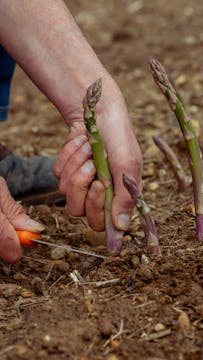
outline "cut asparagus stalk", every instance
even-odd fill
[[[188,115],[182,102],[178,96],[176,91],[170,81],[163,66],[155,59],[150,59],[150,65],[153,77],[155,82],[165,96],[168,101],[170,107],[175,114],[178,121],[183,134],[187,149],[189,158],[189,162],[192,176],[194,199],[196,218],[196,238],[199,240],[203,240],[203,167],[202,156],[200,148]]]
[[[136,180],[131,176],[124,174],[123,175],[123,181],[124,185],[129,192],[131,196],[135,203],[135,204],[140,216],[141,225],[142,225],[145,237],[144,242],[148,252],[150,256],[156,255],[160,255],[161,251],[159,241],[157,236],[156,227],[153,219],[150,213],[150,209],[149,208],[145,202],[141,193],[139,192]]]
[[[157,146],[163,153],[167,159],[177,180],[180,192],[181,191],[183,191],[190,186],[191,182],[191,178],[190,178],[186,176],[181,164],[178,159],[176,155],[169,145],[160,137],[158,136],[153,136],[153,140],[154,142]]]
[[[105,150],[103,142],[96,123],[96,105],[99,100],[101,96],[102,83],[100,78],[96,82],[91,85],[88,89],[85,97],[83,101],[84,113],[84,118],[93,155],[93,159],[95,164],[98,179],[102,182],[105,188],[105,206],[104,210],[105,216],[105,225],[107,248],[110,253],[118,253],[121,251],[123,242],[123,232],[116,229],[113,224],[111,211],[112,207],[112,202],[114,194],[113,184],[109,166],[108,161],[107,154]]]

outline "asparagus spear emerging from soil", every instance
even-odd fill
[[[180,162],[179,161],[176,155],[172,149],[170,147],[161,137],[157,136],[153,136],[153,140],[154,142],[157,146],[163,153],[169,162],[173,171],[174,174],[178,182],[180,192],[181,191],[183,191],[190,186],[191,182],[191,179],[186,176]]]
[[[189,118],[188,114],[186,112],[184,105],[178,96],[176,91],[170,81],[162,65],[158,61],[154,59],[150,59],[150,65],[153,77],[155,82],[158,86],[167,99],[170,107],[175,114],[178,121],[183,134],[188,152],[189,158],[189,162],[192,175],[195,208],[196,218],[196,238],[199,240],[203,240],[203,167],[202,156],[200,148]]]
[[[123,181],[124,185],[129,192],[131,196],[134,201],[140,216],[141,224],[142,225],[145,236],[145,237],[144,241],[148,252],[150,256],[159,255],[161,254],[161,251],[154,221],[150,213],[150,210],[143,198],[141,193],[139,192],[136,180],[131,176],[124,174],[123,175]]]
[[[98,179],[102,182],[105,188],[105,226],[107,247],[109,252],[114,253],[118,253],[122,250],[123,236],[123,232],[116,230],[113,224],[112,219],[111,211],[114,192],[112,180],[106,152],[104,146],[103,142],[97,127],[96,120],[96,105],[99,100],[101,96],[102,83],[100,78],[96,82],[91,85],[88,89],[85,97],[83,101],[84,113],[84,117],[89,139],[91,146]]]

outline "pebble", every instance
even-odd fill
[[[100,318],[98,321],[100,333],[101,333],[103,337],[107,338],[111,336],[113,331],[113,327],[112,323],[110,319],[106,317],[102,317],[104,318]]]
[[[131,259],[131,261],[134,267],[137,268],[137,267],[140,263],[140,260],[138,256],[134,255],[133,255]]]
[[[23,280],[26,279],[26,276],[20,272],[16,272],[13,276],[13,279],[19,281],[19,280]]]
[[[129,235],[125,235],[123,240],[125,241],[123,242],[131,242],[132,240],[132,236],[128,234]]]
[[[140,276],[142,280],[149,281],[153,279],[153,274],[151,270],[147,264],[140,264],[138,269],[137,270],[138,275]]]
[[[159,188],[159,184],[156,182],[152,182],[148,185],[148,189],[152,191],[154,191],[158,189]]]
[[[56,260],[62,259],[65,258],[67,251],[64,249],[60,248],[56,248],[52,250],[50,255],[51,259]]]
[[[186,312],[185,311],[181,311],[181,312],[178,318],[179,325],[181,329],[188,329],[190,326],[191,325],[190,320]]]
[[[21,296],[24,298],[27,298],[35,296],[35,295],[30,289],[24,288],[23,288],[21,292]]]
[[[154,330],[157,332],[161,331],[165,329],[165,327],[162,323],[158,323],[154,326]]]
[[[43,295],[44,294],[43,283],[41,278],[36,276],[36,277],[33,278],[31,284],[33,290],[35,294],[39,295]]]
[[[150,262],[150,261],[149,257],[144,254],[142,254],[141,257],[141,262],[145,264],[149,264]]]
[[[115,354],[111,354],[107,356],[106,359],[107,360],[119,360],[119,359]]]
[[[101,245],[106,245],[105,238],[105,232],[99,232],[93,231],[93,230],[88,228],[84,233],[84,237],[87,243],[88,243],[93,247],[95,247]]]

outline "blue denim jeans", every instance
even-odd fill
[[[11,81],[15,66],[15,62],[2,46],[0,46],[0,121],[4,121],[7,119],[8,113],[9,103],[10,87]]]

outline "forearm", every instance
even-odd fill
[[[73,105],[77,102],[79,104],[84,95],[87,87],[99,77],[103,77],[103,88],[105,94],[105,85],[107,93],[109,85],[114,87],[113,81],[104,68],[82,34],[62,0],[48,0],[44,1],[38,0],[21,0],[19,5],[19,0],[1,0],[0,5],[0,41],[2,44],[36,84],[55,105],[65,118],[68,119]]]

